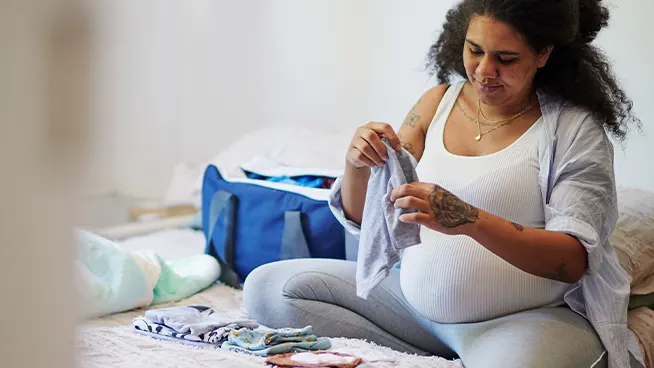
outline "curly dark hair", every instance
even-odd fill
[[[601,50],[591,44],[601,29],[608,25],[609,11],[599,0],[464,0],[447,12],[445,23],[436,43],[431,46],[428,55],[427,68],[431,75],[436,74],[440,83],[449,83],[453,75],[466,76],[463,60],[463,48],[470,19],[474,15],[488,16],[511,25],[523,35],[533,50],[540,51],[549,46],[553,46],[553,50],[546,65],[537,71],[534,82],[534,87],[592,111],[601,124],[617,139],[621,141],[626,137],[631,122],[640,128],[640,121],[632,113],[632,103],[616,78],[606,57]]]

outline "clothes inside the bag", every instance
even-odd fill
[[[329,349],[332,346],[330,340],[326,338],[319,338],[313,334],[312,327],[308,326],[300,329],[285,328],[268,331],[244,329],[233,331],[229,333],[228,340],[223,343],[221,348],[231,351],[260,356],[268,356],[292,352],[297,352],[323,350]]]
[[[404,184],[414,182],[418,180],[415,168],[416,162],[412,155],[404,149],[396,152],[385,139],[384,142],[388,155],[388,159],[383,167],[372,168],[368,184],[362,220],[358,254],[356,279],[357,285],[357,296],[367,298],[369,292],[383,280],[389,274],[389,270],[400,260],[399,251],[404,248],[420,244],[420,225],[403,223],[399,219],[400,215],[415,211],[404,209],[396,209],[390,199],[392,190]]]
[[[267,359],[265,363],[279,367],[291,367],[314,368],[321,368],[325,367],[338,368],[354,368],[360,365],[363,359],[352,355],[334,352],[329,352],[321,351],[319,352],[313,352],[293,353],[281,354],[273,356]]]
[[[307,187],[316,188],[328,189],[332,186],[335,181],[335,178],[308,175],[306,176],[279,176],[269,177],[249,172],[246,172],[246,176],[251,179],[263,180]]]

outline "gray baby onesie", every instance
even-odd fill
[[[249,328],[254,329],[260,327],[256,321],[239,317],[235,318],[219,313],[215,313],[213,309],[206,306],[180,306],[178,307],[172,307],[148,310],[145,313],[145,319],[153,323],[164,325],[180,334],[188,334],[198,336],[220,328],[229,326],[237,328]]]
[[[365,299],[373,288],[379,284],[389,273],[390,268],[400,260],[399,249],[410,247],[420,243],[420,225],[414,224],[407,224],[399,221],[399,216],[406,213],[416,212],[416,210],[396,209],[390,199],[392,190],[406,183],[418,181],[415,169],[416,159],[407,150],[396,151],[383,139],[388,155],[388,159],[383,167],[372,167],[368,184],[359,242],[356,278],[358,296]]]

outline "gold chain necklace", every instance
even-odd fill
[[[485,117],[482,110],[480,109],[479,111],[482,118],[488,123],[484,124],[487,125],[491,126],[492,125],[503,124],[504,122],[513,120],[522,115],[531,109],[538,101],[536,98],[534,101],[533,101],[521,111],[509,118],[504,120],[494,121],[491,120]],[[479,106],[480,102],[478,99],[478,104]]]
[[[482,140],[482,136],[502,127],[511,123],[516,119],[524,114],[534,107],[538,101],[537,99],[532,102],[525,108],[521,111],[510,118],[506,120],[502,121],[497,121],[493,122],[486,118],[481,111],[480,105],[480,101],[478,98],[477,111],[477,115],[476,122],[478,126],[478,130],[479,134],[475,138],[476,142]],[[480,115],[486,120],[494,125],[493,127],[485,132],[482,132],[481,128]],[[483,125],[491,125],[487,123]]]
[[[467,119],[473,123],[477,124],[477,120],[473,117],[469,115],[465,109],[464,109],[459,100],[456,100],[456,105],[458,108],[464,115]],[[496,125],[498,124],[490,124],[486,122],[480,120],[479,123],[484,126],[491,126],[491,127]]]

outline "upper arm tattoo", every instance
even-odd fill
[[[410,142],[401,142],[402,147],[405,149],[414,156],[416,155],[416,153],[414,149],[413,144]]]
[[[401,146],[411,154],[417,159],[416,152],[415,148],[413,143],[407,140],[405,140],[401,132],[398,132],[398,137],[400,140]]]
[[[436,184],[433,191],[429,197],[430,207],[436,217],[438,222],[442,225],[449,228],[453,228],[464,224],[476,222],[479,218],[479,212],[477,208],[468,204],[455,195]]]
[[[419,99],[408,114],[405,119],[403,123],[403,125],[410,126],[408,127],[414,128],[416,127],[419,120],[420,120],[420,116],[416,111],[416,106],[420,103],[421,99]]]

